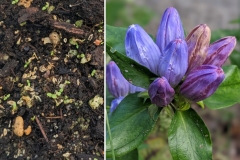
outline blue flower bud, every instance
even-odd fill
[[[168,105],[169,104],[170,104],[174,97],[175,92],[173,88],[170,85],[165,77],[161,77],[156,79],[150,84],[148,92],[151,100],[153,104],[155,104],[159,107],[163,107]]]
[[[178,38],[183,39],[185,39],[184,32],[181,20],[179,15],[176,9],[172,7],[166,9],[162,17],[162,19],[159,26],[156,37],[156,43],[159,48],[162,54],[165,48],[170,42],[171,41]]]
[[[223,70],[219,67],[212,65],[203,65],[201,66],[200,66],[190,72],[183,83],[180,88],[180,94],[186,98],[195,102],[197,102],[207,98],[208,97],[213,94],[224,79],[225,76]]]
[[[114,61],[110,61],[106,68],[106,80],[107,86],[109,90],[109,91],[115,98],[122,97],[126,96],[128,94],[129,90],[129,83],[123,76],[120,71],[120,70]]]
[[[125,97],[119,97],[117,98],[113,100],[112,99],[110,110],[110,112],[112,112],[116,109],[119,104],[124,98]]]
[[[188,53],[186,41],[181,39],[175,39],[168,44],[164,51],[163,57],[161,57],[160,61],[159,70],[158,68],[160,76],[162,76],[166,78],[171,86],[174,87],[178,85],[182,79],[186,72],[188,67]]]
[[[213,65],[221,67],[227,59],[229,55],[230,55],[234,48],[236,44],[236,38],[231,36],[227,36],[229,37],[225,37],[213,43],[209,46],[207,56],[203,64],[206,65]]]
[[[186,38],[186,40],[188,47],[188,51],[189,57],[188,59],[189,65],[187,73],[188,73],[195,68],[201,65],[202,65],[206,58],[207,54],[207,50],[209,46],[211,34],[210,28],[205,24],[201,24],[194,28]]]
[[[160,56],[160,52],[159,49],[152,39],[140,26],[136,24],[137,25],[131,25],[128,29],[126,34],[125,43],[126,55],[140,64],[146,67],[151,71],[156,74],[157,74],[157,67],[156,67],[159,63]]]

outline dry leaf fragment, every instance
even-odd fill
[[[51,33],[50,33],[49,37],[51,41],[54,46],[55,47],[60,41],[60,37],[57,32],[53,32]]]
[[[101,44],[102,42],[102,40],[100,40],[96,39],[94,42],[95,45],[97,46]]]
[[[42,40],[44,44],[51,43],[52,43],[49,37],[45,37],[43,38],[42,39]]]
[[[29,8],[31,4],[31,2],[34,0],[20,0],[18,4],[18,6],[22,6],[21,5],[25,7],[25,8]]]
[[[21,99],[25,101],[26,105],[30,108],[32,107],[33,103],[32,104],[32,99],[28,96],[22,96]]]
[[[63,146],[61,144],[57,144],[58,149],[63,149]]]
[[[98,95],[97,94],[94,98],[89,101],[89,104],[92,109],[96,109],[101,105],[103,105],[103,98]]]

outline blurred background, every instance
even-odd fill
[[[197,25],[203,23],[207,24],[210,28],[212,32],[211,42],[228,35],[236,36],[238,40],[238,44],[236,47],[229,60],[226,64],[234,64],[240,67],[240,48],[239,44],[240,34],[240,0],[106,0],[106,10],[107,24],[114,26],[127,27],[132,24],[140,24],[147,32],[155,37],[156,32],[163,13],[166,8],[171,6],[176,8],[180,15],[186,33],[188,33]],[[207,108],[203,109],[197,106],[193,106],[207,126],[212,137],[213,149],[213,160],[240,160],[240,104],[233,105],[235,106],[220,110],[211,110]],[[170,123],[170,119],[163,111],[161,114],[161,119],[148,138],[139,148],[140,159],[145,160],[171,160],[171,158],[167,142],[167,130]]]

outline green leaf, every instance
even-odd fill
[[[113,51],[118,51],[120,53],[125,54],[125,46],[124,42],[125,40],[125,36],[127,28],[115,27],[107,25],[106,28],[106,40],[107,38],[106,43],[107,45],[111,46]]]
[[[240,30],[238,29],[220,29],[222,30],[218,30],[212,31],[211,38],[211,43],[217,40],[227,36],[235,36],[239,42],[240,38],[240,33],[239,35]]]
[[[134,149],[134,150],[121,157],[116,157],[116,160],[138,160],[138,149]],[[107,160],[114,160],[111,158],[107,158]]]
[[[139,86],[143,88],[148,88],[151,82],[152,82],[151,78],[154,77],[158,77],[155,75],[146,68],[147,67],[142,66],[133,60],[122,54],[116,51],[114,52],[111,51],[111,48],[108,44],[106,47],[106,50],[109,55],[112,59],[117,64],[121,71],[121,72],[126,79],[131,83],[137,86]]]
[[[193,109],[190,109],[186,111],[176,111],[176,112],[170,126],[168,134],[168,138],[170,150],[171,154],[172,154],[173,160],[211,160],[212,158],[212,147],[210,135],[208,130],[204,123],[198,115]]]
[[[158,117],[160,112],[160,107],[154,117],[150,117],[149,113],[148,112],[148,107],[151,103],[152,102],[148,101],[143,104],[143,99],[136,96],[139,94],[137,93],[134,94],[130,94],[126,97],[122,101],[117,108],[113,113],[109,114],[109,121],[111,130],[111,134],[114,152],[116,157],[120,157],[128,153],[136,148],[143,142],[150,132],[154,125]],[[106,141],[106,153],[107,157],[111,158],[112,155],[111,150],[110,140],[107,132]]]
[[[225,74],[225,78],[224,80],[213,95],[203,101],[205,105],[209,108],[214,109],[219,109],[229,107],[235,104],[240,102],[240,72],[237,66],[231,65],[229,66],[223,66],[223,69]]]
[[[239,66],[237,67],[240,68],[240,52],[236,50],[232,50],[234,51],[230,54],[229,59],[230,57],[231,64]]]
[[[137,5],[137,4],[132,1],[126,0],[112,0],[106,2],[106,16],[107,24],[114,25],[124,26],[128,26],[136,23],[142,26],[142,25],[146,25],[149,24],[149,23],[154,16],[156,16],[155,12],[146,6]]]

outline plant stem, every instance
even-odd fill
[[[112,154],[112,159],[115,160],[115,156],[113,146],[111,135],[110,127],[108,119],[107,111],[105,109],[106,115],[105,113],[106,117],[106,122],[109,136],[111,148]]]

